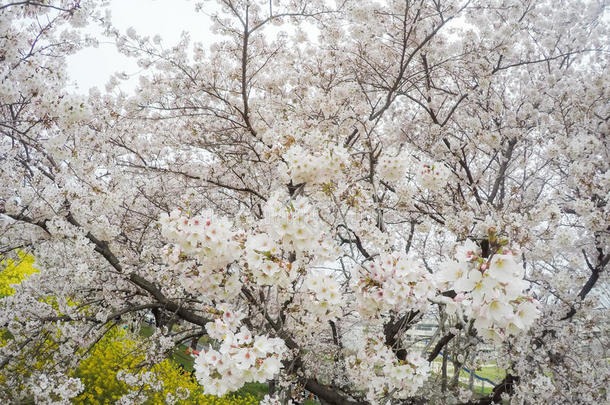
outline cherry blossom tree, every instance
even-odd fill
[[[510,398],[511,403],[586,404],[607,402],[609,380],[607,302],[610,221],[608,15],[605,1],[495,0],[390,0],[378,2],[303,0],[221,0],[212,22],[221,40],[209,47],[186,36],[170,47],[159,38],[116,30],[95,1],[0,1],[0,245],[3,256],[32,253],[40,271],[14,287],[16,293],[0,300],[0,324],[7,337],[0,343],[0,398],[11,403],[32,399],[41,403],[67,403],[82,386],[69,372],[114,325],[154,314],[156,330],[147,340],[147,364],[159,363],[176,344],[207,336],[218,343],[195,358],[195,377],[208,393],[221,395],[251,382],[271,382],[267,403],[284,402],[307,390],[326,404],[438,403],[489,404]],[[120,52],[136,58],[143,71],[134,95],[119,91],[119,74],[106,87],[83,96],[67,90],[66,56],[95,42],[80,31],[86,24],[101,24]],[[476,396],[446,371],[449,360],[456,371],[494,362],[507,373],[488,396]],[[436,319],[439,328],[425,349],[407,339],[408,331],[427,319]],[[131,385],[156,383],[123,376]],[[24,362],[39,366],[22,373]],[[40,350],[51,338],[53,350]],[[436,358],[442,358],[440,371],[433,367]]]

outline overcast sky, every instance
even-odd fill
[[[110,8],[114,25],[123,33],[130,27],[134,27],[139,34],[151,36],[158,34],[162,37],[164,44],[173,45],[178,41],[182,31],[190,31],[192,40],[210,44],[214,40],[210,30],[210,18],[204,14],[211,12],[211,3],[206,3],[202,14],[194,11],[196,1],[182,0],[111,0]],[[86,49],[68,58],[68,69],[69,77],[76,82],[79,92],[87,93],[89,88],[97,86],[102,89],[112,74],[117,71],[133,74],[137,73],[139,69],[134,60],[120,55],[113,44],[103,43],[97,48]],[[135,80],[129,84],[120,86],[124,90],[132,90]],[[93,30],[90,32],[100,34]]]

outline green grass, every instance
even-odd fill
[[[481,390],[481,382],[475,379],[474,383],[473,384],[473,388],[475,397],[478,398],[486,396],[492,392],[493,388],[489,384],[485,384],[483,388],[483,390]],[[460,387],[469,388],[469,386],[467,383],[459,382]]]
[[[194,362],[194,358],[190,355],[186,353],[187,346],[180,344],[174,348],[170,356],[173,361],[181,365],[184,369],[186,371],[190,373],[193,369]]]
[[[258,400],[262,400],[265,395],[269,393],[269,388],[268,384],[258,383],[247,383],[239,390],[235,392],[242,395],[249,394],[255,396]]]
[[[482,378],[486,378],[496,383],[500,382],[506,375],[506,371],[505,370],[494,365],[487,365],[478,368],[475,370],[475,374]],[[453,366],[452,362],[448,361],[447,365],[447,369],[448,373],[453,374]],[[466,378],[470,375],[466,371],[462,369],[460,377]],[[432,363],[442,363],[442,357],[437,357]]]
[[[505,370],[494,365],[486,365],[475,370],[475,374],[480,377],[489,379],[495,383],[499,383],[504,378],[506,374]],[[475,378],[473,384],[474,393],[477,398],[489,395],[494,388],[487,382],[483,384],[483,390],[481,390],[482,382]],[[468,388],[469,384],[463,381],[469,379],[470,374],[461,368],[460,373],[460,386]],[[447,372],[450,379],[453,374],[453,364],[449,361],[447,364]],[[438,364],[442,363],[442,358],[439,357],[433,361]],[[439,374],[435,373],[433,374],[437,375]]]
[[[144,337],[150,337],[154,332],[154,327],[146,324],[143,324],[140,329],[140,335]]]
[[[483,366],[474,372],[481,377],[490,379],[496,383],[500,382],[507,375],[504,369],[499,368],[495,366]]]

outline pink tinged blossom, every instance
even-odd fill
[[[463,243],[457,246],[456,249],[455,259],[460,262],[464,261],[465,262],[469,261],[474,255],[478,255],[480,249],[474,241],[468,239]]]
[[[238,350],[236,354],[233,356],[233,360],[237,362],[236,367],[243,370],[248,369],[254,365],[256,361],[256,355],[254,351],[248,348],[243,348],[245,349]]]
[[[465,292],[461,292],[457,294],[453,299],[454,302],[459,303],[463,301],[465,299],[466,295],[463,293]]]

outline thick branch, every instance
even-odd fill
[[[600,248],[598,258],[598,262],[596,266],[592,266],[588,259],[585,251],[583,249],[583,254],[588,266],[591,270],[591,274],[589,278],[577,296],[582,300],[586,299],[585,298],[595,285],[599,278],[601,273],[610,260],[610,254],[604,254]],[[573,305],[570,310],[561,320],[565,320],[570,319],[576,314],[576,309]]]
[[[419,313],[419,311],[411,311],[395,321],[393,319],[384,325],[385,344],[390,347],[392,347],[398,359],[403,360],[406,358],[407,352],[405,349],[398,347],[399,339],[399,332],[403,332],[409,329],[409,323],[414,320]]]
[[[330,405],[364,405],[364,402],[358,402],[346,399],[344,396],[331,389],[324,386],[320,384],[316,381],[312,379],[306,380],[305,389],[306,389],[320,398]]]
[[[514,376],[508,373],[505,378],[493,389],[492,393],[485,397],[481,398],[477,400],[472,400],[458,405],[490,405],[493,403],[502,403],[502,394],[506,393],[512,395],[514,391],[514,387],[519,381],[519,377]]]
[[[511,158],[515,145],[517,141],[516,139],[511,139],[508,143],[507,150],[502,153],[504,159],[501,165],[494,183],[492,191],[488,198],[488,203],[493,203],[501,184],[504,179],[505,173]]]
[[[194,324],[201,326],[205,326],[210,320],[197,315],[175,302],[170,300],[151,282],[135,273],[129,274],[129,280],[139,287],[148,292],[151,296],[155,298],[160,305],[159,306],[167,310],[175,313],[183,319]],[[115,254],[110,250],[108,242],[101,240],[97,238],[89,232],[85,236],[94,244],[94,250],[104,257],[109,264],[119,273],[123,273],[123,268]],[[37,226],[47,231],[46,221],[36,221],[26,216],[20,215],[9,215],[4,212],[0,212],[16,220],[29,223]],[[66,218],[69,223],[82,229],[79,223],[75,220],[71,214],[67,214]]]
[[[175,313],[183,319],[191,323],[204,327],[206,323],[210,322],[210,319],[204,318],[195,314],[187,309],[182,307],[181,305],[168,299],[154,284],[135,273],[131,273],[129,276],[129,280],[139,287],[145,290],[150,294],[167,310]]]
[[[455,335],[451,332],[441,338],[437,343],[428,357],[428,361],[431,362],[436,358],[441,351],[455,336]]]
[[[123,269],[118,259],[109,248],[108,242],[100,240],[93,235],[89,232],[87,232],[86,237],[88,239],[94,244],[94,250],[103,256],[110,265],[116,270],[120,273],[122,273]],[[71,213],[67,213],[66,220],[71,224],[79,228],[83,229],[80,225],[74,218]]]

